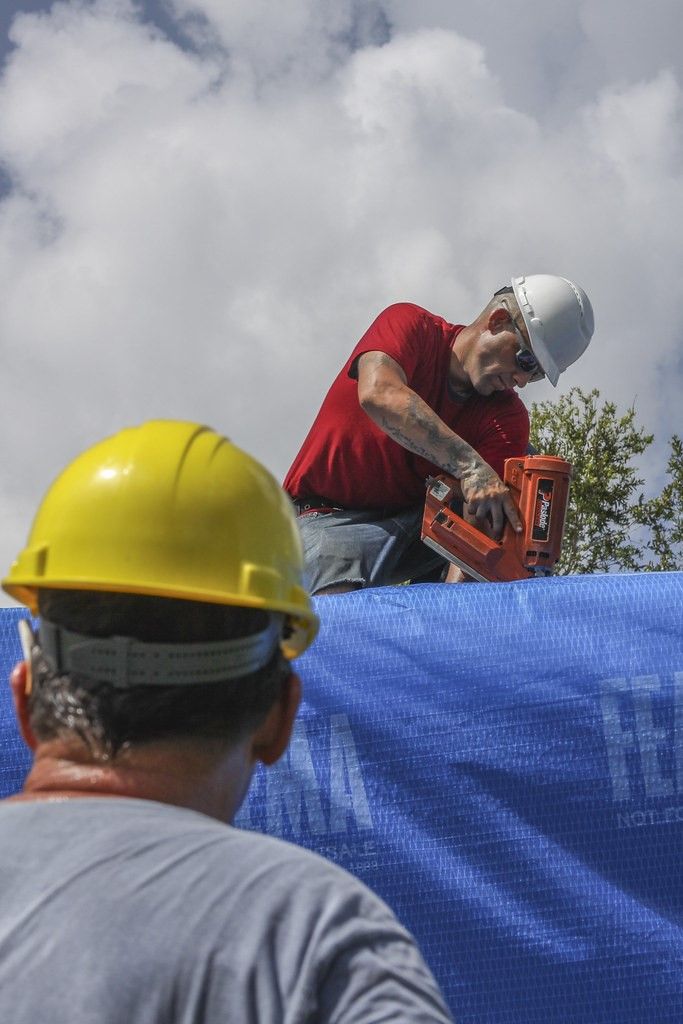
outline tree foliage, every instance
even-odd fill
[[[574,388],[556,402],[533,403],[531,411],[531,443],[542,453],[560,455],[572,464],[573,470],[562,555],[556,569],[559,574],[623,571],[683,569],[683,444],[678,436],[671,437],[666,483],[659,495],[647,498],[635,462],[652,444],[654,437],[637,424],[634,406],[621,415],[613,402],[601,403],[598,389],[585,393],[579,388]]]
[[[649,532],[648,550],[650,557],[644,567],[645,569],[667,571],[683,569],[683,441],[675,434],[670,441],[670,454],[667,469],[669,478],[660,495],[647,501],[641,500],[639,507],[638,520]]]

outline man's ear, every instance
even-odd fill
[[[495,333],[502,328],[505,329],[505,325],[511,322],[511,316],[507,309],[503,307],[497,307],[490,312],[487,322],[487,328],[491,333]]]
[[[288,746],[301,698],[301,683],[298,676],[292,672],[284,681],[280,696],[269,712],[265,720],[253,735],[251,746],[253,759],[272,766],[282,755]]]
[[[28,665],[26,661],[21,661],[15,665],[10,677],[10,681],[16,717],[22,737],[29,748],[34,751],[37,746],[37,740],[30,725],[30,719],[28,707],[28,696],[30,692],[30,674]]]

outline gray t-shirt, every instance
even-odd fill
[[[386,906],[358,880],[314,854],[269,837],[234,829],[199,813],[151,801],[115,797],[0,804],[0,1021],[12,1024],[250,1024],[442,1022],[451,1020],[436,986],[413,941]]]

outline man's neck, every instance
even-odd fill
[[[465,367],[465,359],[470,348],[476,341],[474,326],[470,325],[462,328],[457,334],[452,343],[447,382],[448,393],[453,401],[463,402],[471,398],[475,392]]]
[[[150,744],[126,750],[110,761],[95,760],[83,751],[53,741],[41,745],[37,748],[34,764],[21,793],[8,799],[15,801],[119,797],[151,800],[198,811],[224,822],[231,822],[247,791],[252,771],[240,743],[219,753],[207,749],[211,744],[181,746],[176,742]]]

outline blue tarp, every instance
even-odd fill
[[[430,585],[373,590],[319,600],[322,628],[318,642],[298,663],[307,695],[289,753],[274,769],[259,772],[237,823],[291,839],[341,863],[377,890],[416,935],[458,1021],[480,1024],[590,1024],[681,1023],[683,1010],[683,573],[560,578],[508,584]],[[28,765],[3,695],[0,776],[4,795],[18,788]],[[4,674],[19,651],[13,635],[15,611],[0,612],[0,669]]]

